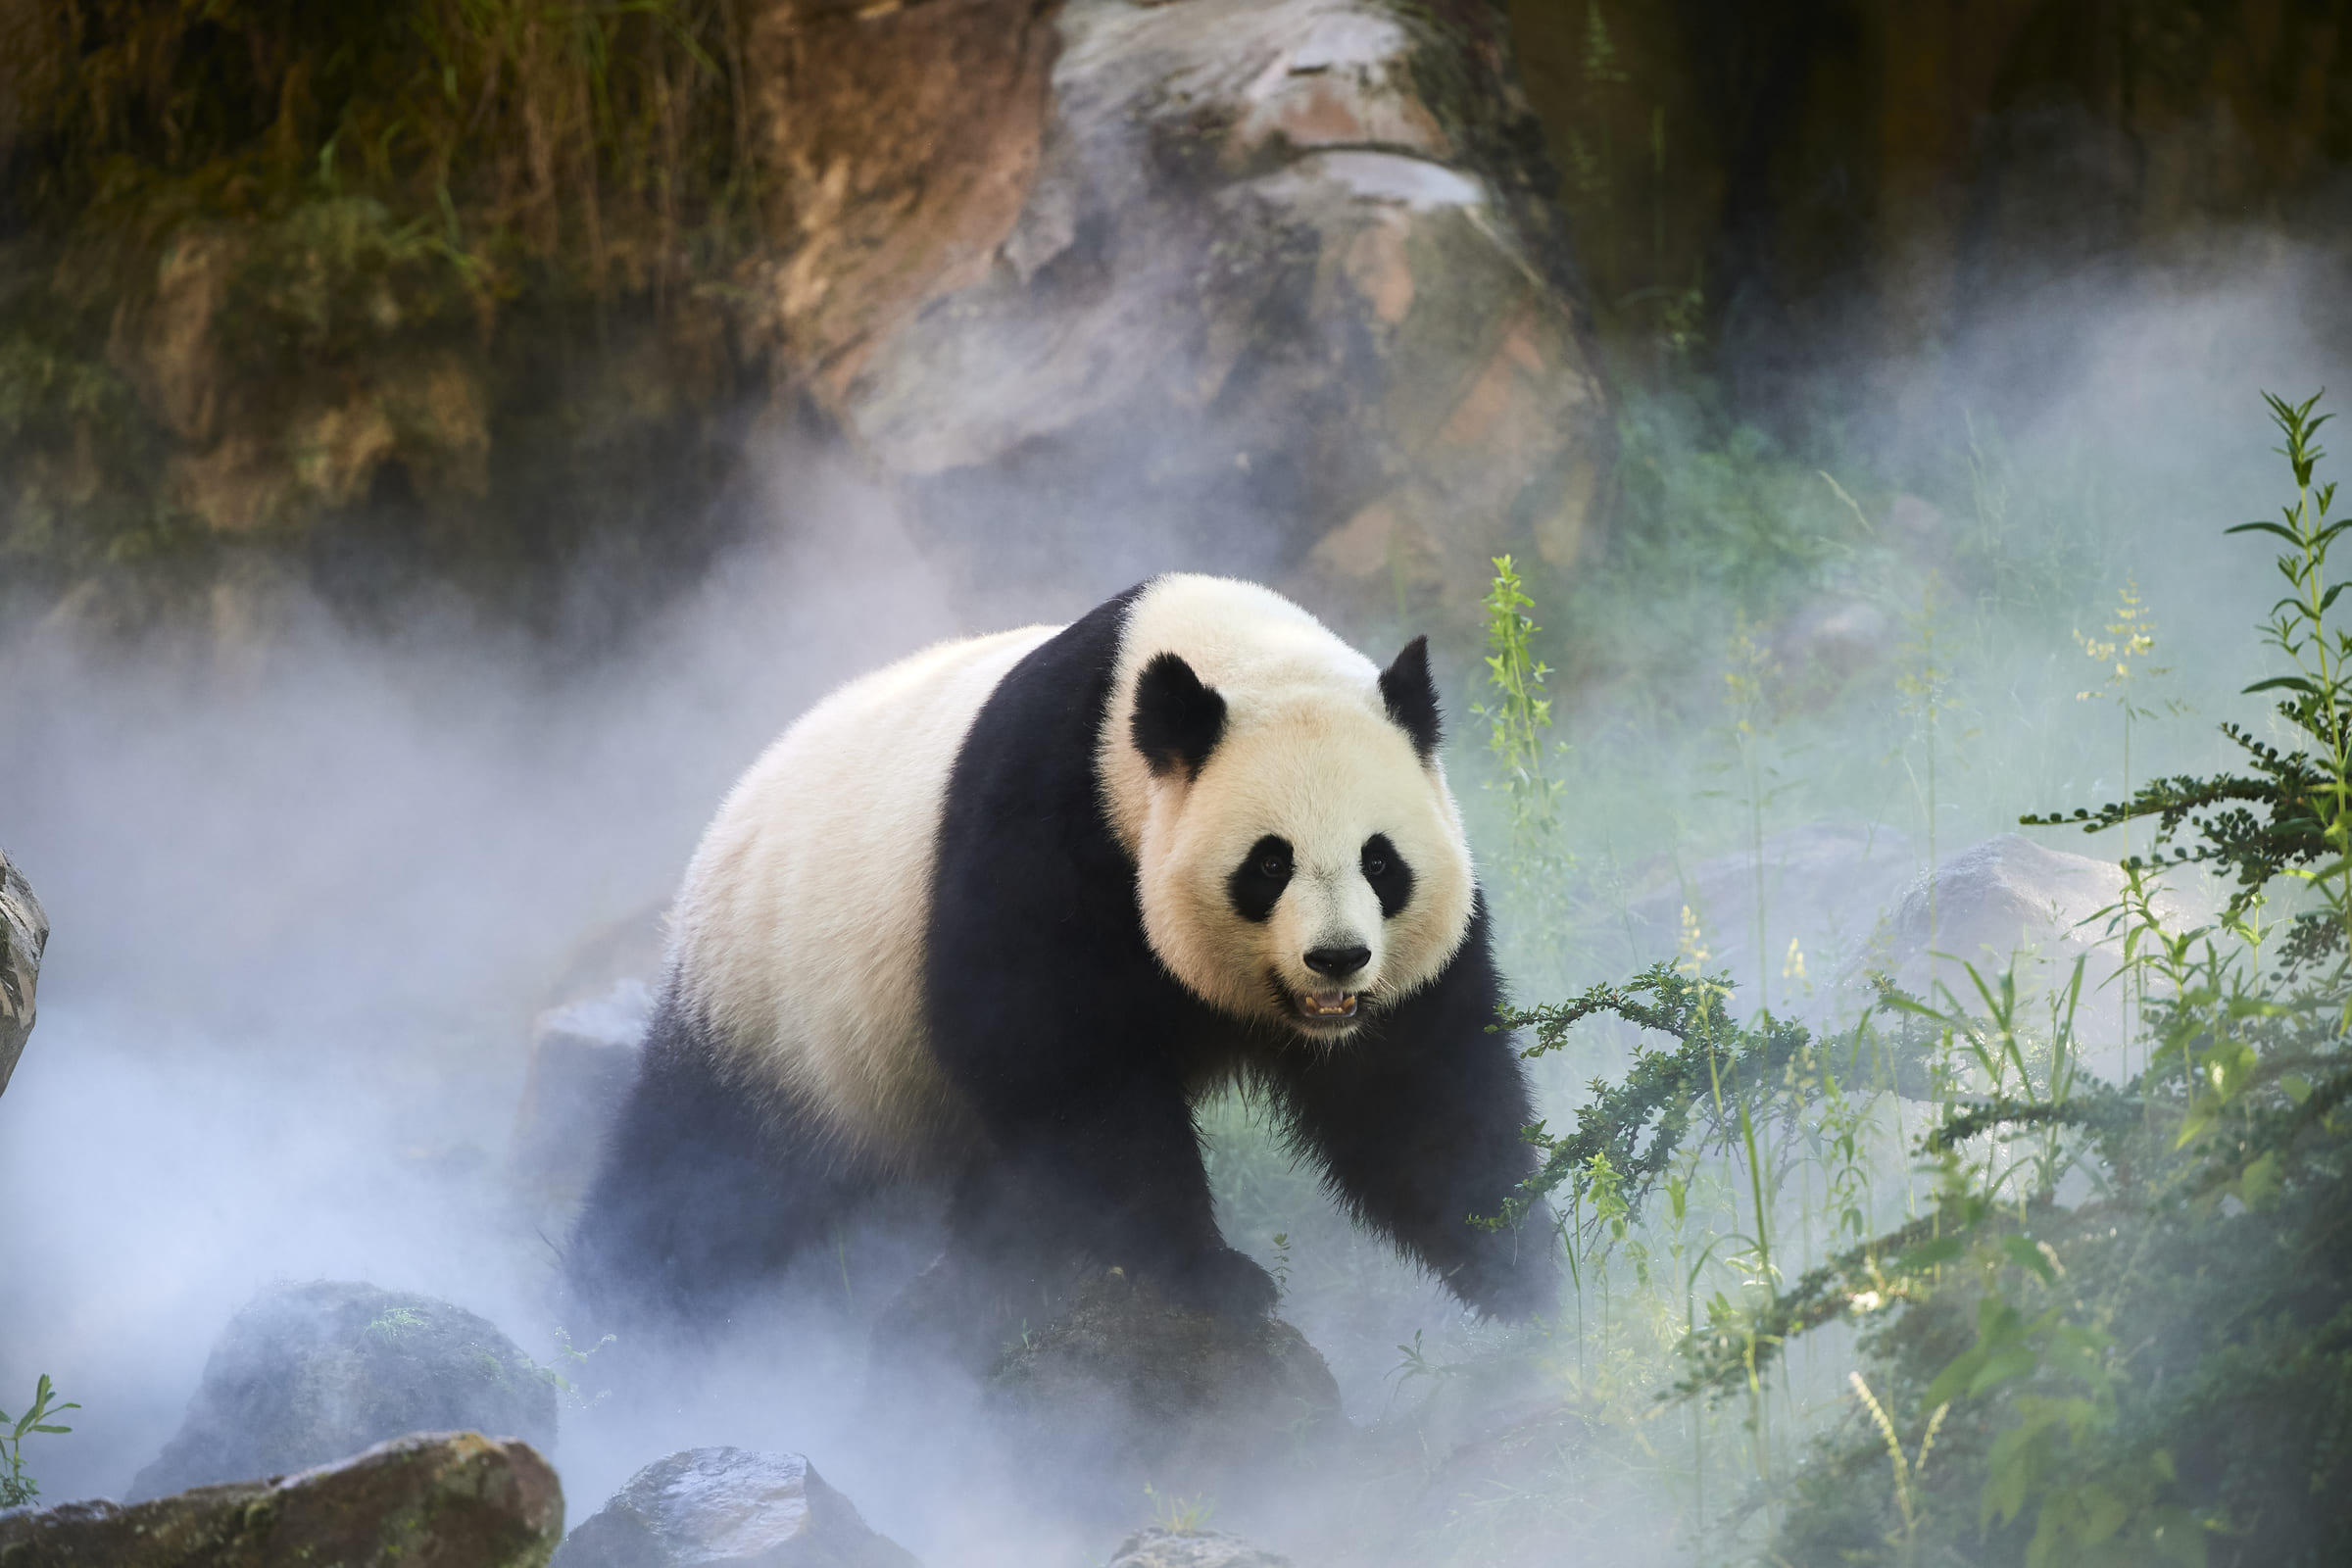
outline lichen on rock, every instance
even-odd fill
[[[233,1316],[216,1345],[180,1429],[132,1483],[129,1494],[136,1501],[196,1486],[286,1472],[334,1460],[405,1432],[470,1428],[552,1447],[557,1431],[554,1384],[492,1323],[444,1301],[358,1283],[320,1281],[267,1291]]]

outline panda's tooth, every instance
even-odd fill
[[[1356,1010],[1357,993],[1334,992],[1305,993],[1300,999],[1301,1009],[1313,1017],[1351,1017]]]

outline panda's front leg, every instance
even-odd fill
[[[1462,948],[1443,975],[1339,1045],[1284,1051],[1268,1073],[1301,1142],[1320,1156],[1339,1195],[1357,1214],[1413,1252],[1467,1304],[1491,1316],[1521,1319],[1549,1309],[1556,1297],[1557,1251],[1549,1211],[1539,1200],[1514,1227],[1492,1224],[1535,1166],[1534,1152],[1521,1136],[1534,1117],[1524,1072],[1506,1035],[1493,1031],[1500,997],[1482,900]]]
[[[1198,1132],[1173,1055],[1149,1028],[1081,1042],[1054,1042],[1052,1027],[1002,1038],[987,1028],[953,1023],[934,1032],[934,1050],[978,1115],[991,1148],[956,1197],[954,1242],[994,1265],[1027,1271],[1080,1258],[1151,1280],[1187,1305],[1238,1315],[1263,1313],[1275,1303],[1276,1284],[1256,1262],[1226,1246],[1216,1226]]]

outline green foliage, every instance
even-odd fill
[[[1903,1563],[2322,1563],[2352,1548],[2352,1257],[2340,1235],[2352,1202],[2352,971],[2342,939],[2352,917],[2352,638],[2329,620],[2340,586],[2326,579],[2332,492],[2317,480],[2316,406],[2272,400],[2296,497],[2262,532],[2288,545],[2265,640],[2290,669],[2250,689],[2275,694],[2284,746],[2223,726],[2255,764],[2243,777],[2160,779],[2102,811],[2032,819],[2105,827],[2155,815],[2167,857],[2127,861],[2124,894],[2106,915],[2144,1048],[2137,1070],[2112,1083],[2083,1067],[2082,963],[2036,1004],[2013,972],[1961,964],[1924,1000],[1886,988],[1853,1032],[1826,1041],[1767,1015],[1736,1021],[1727,981],[1665,964],[1561,1004],[1506,1013],[1539,1059],[1608,1020],[1640,1032],[1621,1070],[1592,1084],[1570,1134],[1529,1129],[1545,1159],[1504,1219],[1564,1191],[1571,1269],[1608,1304],[1612,1250],[1645,1291],[1658,1241],[1671,1238],[1684,1312],[1676,1389],[1691,1408],[1690,1517],[1709,1519],[1705,1412],[1725,1398],[1743,1410],[1750,1492],[1715,1516],[1759,1526],[1767,1561]],[[1801,1465],[1776,1461],[1769,1412],[1803,1413],[1799,1357],[1850,1336],[1843,1417],[1817,1431]],[[1935,1108],[1911,1139],[1927,1188],[1891,1225],[1871,1180],[1869,1149],[1895,1087]],[[2134,684],[2151,645],[2143,607],[2130,585],[2099,655],[2126,718],[2146,715]],[[2185,859],[2232,875],[2237,893],[2211,925],[2169,918],[2158,874]],[[1928,715],[1946,704],[1944,654],[1923,647],[1914,706]],[[2261,922],[2282,886],[2308,901],[2280,942]],[[1706,1203],[1716,1240],[1700,1252],[1683,1242],[1693,1203]],[[1789,1236],[1791,1198],[1801,1224],[1827,1215],[1827,1235]],[[1700,1276],[1729,1270],[1734,1282],[1708,1295]],[[1821,1258],[1785,1279],[1783,1259]]]
[[[2342,955],[2352,920],[2352,631],[2328,624],[2328,615],[2346,584],[2326,580],[2328,551],[2352,517],[2328,518],[2337,487],[2317,482],[2318,432],[2331,416],[2315,414],[2318,395],[2298,405],[2265,394],[2294,483],[2294,499],[2276,521],[2261,518],[2227,530],[2272,536],[2285,545],[2275,565],[2290,591],[2276,602],[2263,635],[2291,670],[2247,686],[2247,693],[2279,692],[2275,710],[2294,749],[2285,752],[2240,724],[2225,721],[2220,731],[2242,753],[2250,772],[2200,778],[2185,775],[2152,780],[2123,802],[2021,819],[2028,825],[2080,825],[2093,832],[2146,817],[2156,818],[2155,859],[2212,864],[2236,879],[2229,916],[2242,919],[2276,879],[2290,878],[2316,888],[2326,906],[2296,913],[2281,956],[2291,967]]]
[[[1155,1526],[1174,1535],[1186,1537],[1200,1535],[1208,1531],[1215,1507],[1205,1494],[1183,1495],[1158,1492],[1152,1484],[1147,1483],[1144,1489]]]
[[[721,0],[409,0],[373,7],[109,0],[81,7],[20,7],[0,24],[12,104],[0,121],[0,161],[13,215],[0,257],[0,574],[52,592],[87,580],[176,580],[300,534],[332,558],[346,526],[495,591],[523,591],[524,567],[576,554],[613,523],[635,528],[643,495],[700,485],[709,456],[680,438],[679,414],[725,396],[734,368],[714,298],[752,245],[757,219],[733,9]]]
[[[1489,728],[1489,751],[1498,772],[1500,789],[1508,801],[1513,847],[1524,866],[1537,868],[1557,856],[1561,784],[1547,766],[1551,751],[1545,739],[1552,726],[1551,700],[1544,688],[1551,669],[1534,652],[1534,640],[1540,630],[1528,612],[1533,604],[1510,556],[1494,558],[1494,576],[1485,600],[1488,678],[1495,700],[1472,705],[1472,715]]]
[[[1567,917],[1568,881],[1576,869],[1566,845],[1561,809],[1566,788],[1559,767],[1570,752],[1566,742],[1549,740],[1554,717],[1545,680],[1553,671],[1535,650],[1539,628],[1529,612],[1533,603],[1511,556],[1494,558],[1494,573],[1485,600],[1489,701],[1472,703],[1470,714],[1488,730],[1488,752],[1494,771],[1485,787],[1503,798],[1509,848],[1500,864],[1502,887],[1534,930],[1556,930]]]
[[[727,7],[708,0],[637,0],[610,7],[558,0],[408,0],[380,7],[284,7],[184,0],[115,0],[103,5],[56,9],[12,27],[22,101],[0,148],[25,209],[50,229],[80,229],[80,242],[134,266],[150,260],[162,231],[191,219],[283,216],[302,206],[365,197],[380,202],[418,244],[430,244],[485,305],[522,285],[524,266],[564,270],[589,292],[675,284],[697,247],[735,243],[747,210],[736,37]]]
[[[54,1390],[50,1377],[44,1373],[38,1378],[32,1401],[22,1416],[13,1419],[0,1410],[0,1461],[5,1461],[6,1473],[0,1475],[0,1508],[30,1504],[38,1495],[38,1487],[24,1465],[23,1452],[24,1440],[30,1434],[68,1434],[73,1428],[52,1422],[50,1418],[67,1410],[81,1408],[76,1402],[54,1402]]]
[[[1589,1018],[1607,1013],[1677,1042],[1669,1051],[1636,1047],[1632,1065],[1617,1084],[1595,1081],[1573,1133],[1557,1137],[1539,1122],[1525,1136],[1544,1152],[1544,1162],[1491,1223],[1514,1224],[1538,1199],[1571,1182],[1589,1188],[1595,1181],[1622,1205],[1642,1203],[1670,1170],[1695,1124],[1701,1145],[1740,1137],[1738,1108],[1743,1093],[1776,1084],[1813,1042],[1804,1026],[1765,1018],[1752,1027],[1734,1022],[1725,1004],[1733,990],[1726,975],[1698,979],[1661,961],[1623,985],[1597,984],[1571,1002],[1504,1010],[1500,1027],[1534,1029],[1536,1039],[1522,1054],[1533,1059],[1563,1048],[1572,1029]],[[1596,1224],[1609,1217],[1596,1209]]]
[[[616,1343],[616,1336],[608,1334],[584,1350],[573,1344],[566,1329],[559,1325],[556,1330],[557,1353],[554,1361],[547,1364],[532,1363],[532,1372],[555,1391],[560,1405],[565,1410],[584,1411],[594,1408],[610,1396],[611,1389],[603,1389],[590,1396],[578,1380],[588,1376],[592,1357]]]
[[[2326,621],[2339,587],[2326,581],[2331,490],[2315,484],[2314,404],[2270,399],[2297,497],[2279,523],[2251,525],[2288,544],[2277,566],[2289,585],[2264,631],[2296,671],[2248,689],[2285,692],[2278,715],[2305,746],[2284,759],[2234,724],[2223,731],[2257,760],[2256,777],[2162,779],[2098,814],[2101,826],[2153,814],[2175,857],[2234,873],[2237,890],[2217,928],[2169,928],[2155,910],[2152,864],[2129,862],[2126,895],[2112,912],[2130,984],[2146,989],[2147,1066],[2132,1082],[2110,1086],[2074,1070],[2072,992],[2031,1061],[2009,993],[1981,981],[1969,1011],[1896,1004],[1933,1021],[1975,1067],[1974,1094],[1950,1094],[1920,1147],[1940,1173],[1936,1212],[1818,1268],[1773,1303],[1766,1332],[1784,1339],[1847,1314],[1908,1302],[1870,1342],[1922,1423],[1950,1422],[1959,1444],[1925,1501],[1897,1496],[1903,1561],[1928,1510],[1929,1532],[1985,1562],[2077,1563],[2332,1562],[2352,1546],[2347,1434],[2352,1432],[2352,1261],[2336,1233],[2352,1195],[2352,1068],[2343,1046],[2352,1003],[2341,940],[2352,906],[2343,860],[2352,752],[2345,747],[2349,641]],[[1857,1538],[1856,1502],[1833,1479],[1853,1472],[1854,1444],[1832,1437],[1819,1471],[1802,1481],[1780,1549],[1796,1558]],[[2318,896],[2267,971],[2253,913],[2278,878],[2298,880]],[[2058,1201],[2059,1180],[2077,1162],[2093,1178],[2093,1199],[2070,1207]],[[1692,1386],[1729,1381],[1730,1357],[1718,1353]],[[1961,1304],[1973,1302],[1974,1336],[1949,1333]],[[1893,1399],[1874,1415],[1891,1442]]]

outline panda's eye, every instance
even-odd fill
[[[1393,843],[1383,834],[1375,834],[1366,841],[1360,853],[1360,869],[1378,898],[1384,918],[1393,918],[1410,904],[1415,880],[1410,867],[1397,853]]]
[[[1291,845],[1279,836],[1267,835],[1259,839],[1234,868],[1227,880],[1228,896],[1237,913],[1253,924],[1268,919],[1292,877],[1296,858]]]

